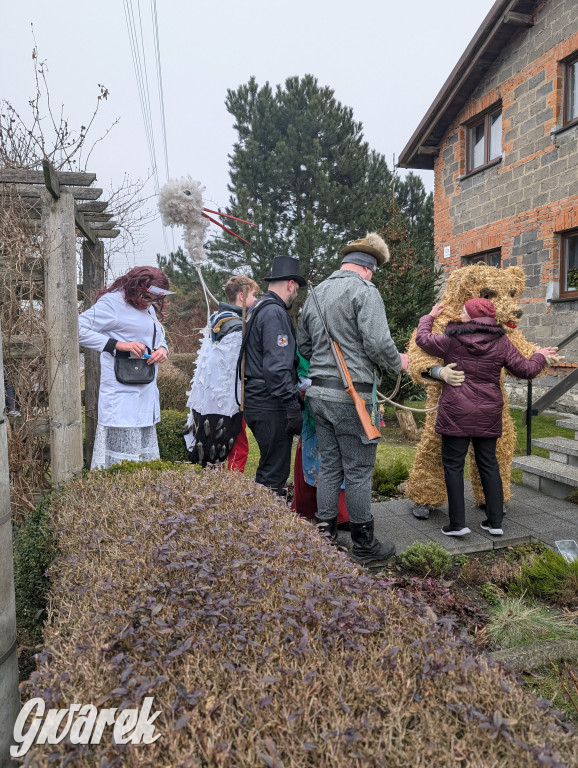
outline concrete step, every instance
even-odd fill
[[[549,457],[552,461],[573,466],[578,466],[578,440],[556,436],[556,437],[533,439],[532,444],[538,447],[548,450],[550,454]]]
[[[564,428],[571,429],[575,431],[575,439],[578,440],[578,420],[569,418],[567,419],[561,419],[556,421],[556,426]]]
[[[522,480],[523,484],[528,486],[547,495],[562,499],[569,495],[574,488],[578,488],[578,467],[571,466],[537,456],[522,456],[513,458],[512,466],[522,470],[523,475]]]

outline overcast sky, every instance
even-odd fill
[[[474,3],[461,0],[293,0],[289,3],[262,0],[222,1],[215,3],[175,0],[157,0],[157,11],[170,177],[189,175],[206,185],[205,200],[209,207],[228,205],[228,156],[236,136],[224,104],[227,89],[239,86],[254,75],[260,85],[282,83],[289,76],[311,74],[335,91],[336,99],[353,109],[355,119],[363,123],[365,137],[371,148],[383,153],[391,167],[393,155],[399,155],[494,1]],[[47,60],[52,103],[63,107],[73,127],[84,123],[92,112],[101,82],[111,94],[102,106],[92,137],[97,139],[116,118],[121,119],[108,136],[96,146],[87,169],[97,174],[98,185],[108,189],[120,183],[125,173],[136,179],[148,177],[151,167],[125,15],[126,0],[107,0],[91,3],[68,0],[3,0],[0,27],[0,95],[26,114],[28,98],[34,95],[32,22],[40,59]],[[142,42],[145,51],[160,186],[166,181],[150,0],[140,0]],[[157,252],[166,250],[159,218],[146,229],[146,241],[135,262],[155,264]],[[116,262],[117,272],[135,264],[133,253]],[[421,174],[428,191],[433,185],[433,173],[425,171]],[[139,20],[139,0],[130,0],[135,20]],[[181,243],[180,231],[175,231],[175,245]],[[173,240],[169,229],[166,240],[171,249]],[[149,182],[147,194],[154,195],[153,183]]]

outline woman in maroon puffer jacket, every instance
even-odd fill
[[[443,334],[432,334],[433,321],[445,310],[442,304],[435,304],[430,313],[420,318],[415,342],[427,353],[444,359],[444,366],[455,362],[457,370],[465,372],[465,380],[461,386],[443,386],[440,398],[435,430],[442,435],[442,457],[447,491],[450,523],[442,528],[444,535],[461,536],[471,532],[465,522],[463,470],[470,439],[473,443],[476,461],[486,500],[486,519],[480,524],[483,529],[494,535],[502,535],[503,491],[496,454],[496,440],[502,433],[503,398],[501,388],[501,371],[503,366],[518,378],[533,379],[547,363],[546,357],[555,356],[555,348],[537,348],[533,356],[528,360],[518,351],[507,337],[505,329],[495,321],[496,309],[490,300],[479,298],[467,301],[458,322],[448,322]]]

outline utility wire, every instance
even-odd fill
[[[132,4],[132,0],[123,0],[126,20],[140,102],[152,173],[155,192],[157,196],[160,190],[156,157],[156,148],[154,138],[154,128],[153,124],[145,49],[140,6],[140,0],[136,0],[139,18],[138,29]],[[162,227],[165,254],[169,253],[165,227]],[[165,156],[167,156],[166,149],[166,137],[165,140]],[[140,45],[139,42],[139,33],[140,29]],[[164,113],[162,120],[164,125]]]
[[[147,143],[151,165],[151,169],[156,179],[156,159],[152,134],[152,122],[150,118],[150,102],[145,91],[142,70],[141,58],[131,0],[124,0],[125,14],[135,73]]]
[[[168,146],[166,128],[163,82],[158,25],[157,6],[156,0],[151,0],[151,12],[154,37],[157,75],[161,121],[162,135],[165,165],[165,172],[166,176],[165,181],[169,182],[170,176],[168,154]],[[174,228],[171,228],[172,244],[172,251],[175,252],[175,243]]]
[[[157,73],[157,81],[159,93],[159,97],[164,154],[165,164],[166,181],[170,179],[167,142],[163,85],[159,38],[156,0],[151,0],[151,8],[153,23]]]

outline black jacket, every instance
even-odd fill
[[[269,291],[250,309],[254,318],[250,319],[247,331],[245,358],[245,409],[250,410],[282,410],[299,406],[296,387],[297,367],[295,331],[285,303],[277,294]],[[264,302],[263,306],[259,307],[260,302]]]

